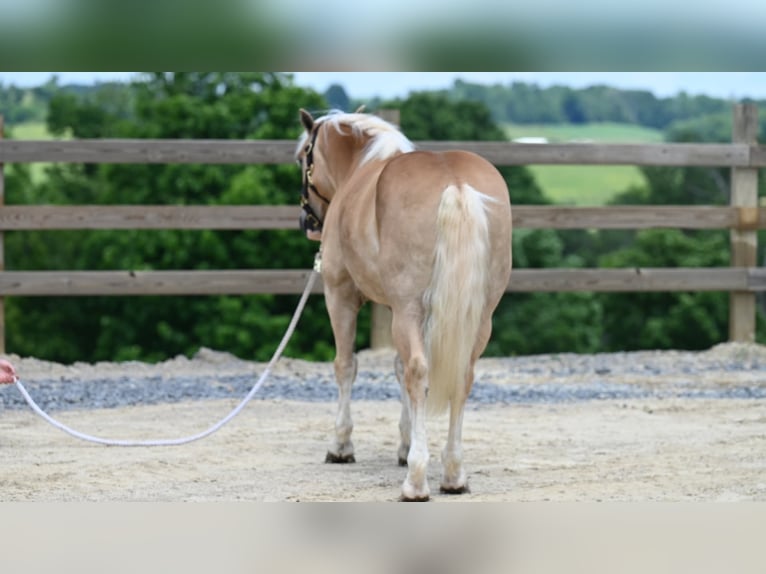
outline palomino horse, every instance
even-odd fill
[[[511,211],[507,186],[496,168],[477,155],[461,151],[434,153],[414,150],[413,144],[394,126],[373,115],[334,113],[316,119],[301,109],[301,120],[305,130],[296,152],[303,174],[301,227],[310,239],[320,240],[325,297],[336,344],[334,368],[340,395],[334,436],[326,462],[354,462],[350,408],[351,389],[357,370],[354,348],[357,314],[366,299],[392,308],[392,338],[398,354],[395,369],[402,388],[401,443],[398,452],[400,464],[409,466],[402,488],[402,500],[428,500],[430,493],[427,477],[429,455],[426,434],[426,413],[449,412],[449,431],[442,457],[442,493],[461,493],[469,490],[462,462],[462,422],[465,402],[474,381],[474,365],[491,336],[491,316],[508,284],[511,267]]]

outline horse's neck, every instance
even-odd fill
[[[362,164],[359,156],[347,169],[339,182],[338,190],[343,190],[343,194],[349,193],[354,195],[365,194],[368,192],[373,192],[380,174],[389,160],[372,160]]]
[[[334,213],[328,218],[323,235],[327,245],[326,254],[337,254],[333,259],[339,267],[345,269],[361,291],[369,298],[379,298],[381,294],[370,290],[373,279],[379,272],[377,265],[380,243],[376,197],[377,183],[384,162],[368,162],[353,171],[335,196],[330,206]]]
[[[328,164],[329,174],[336,192],[346,188],[359,178],[360,172],[367,172],[370,164],[379,163],[374,160],[362,163],[370,138],[366,136],[359,136],[347,131],[328,130],[324,132],[324,143],[332,153],[328,153],[326,157]],[[351,130],[347,126],[344,130]]]

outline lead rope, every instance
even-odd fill
[[[73,429],[51,417],[39,407],[29,394],[19,379],[15,377],[13,381],[32,410],[53,426],[76,438],[86,441],[109,446],[140,447],[173,446],[181,445],[202,439],[216,432],[234,418],[254,396],[258,392],[269,375],[272,368],[279,359],[293,333],[321,267],[321,250],[315,257],[314,268],[310,275],[303,293],[289,325],[270,362],[248,394],[229,414],[206,430],[196,434],[176,439],[134,440],[107,439],[86,434]]]

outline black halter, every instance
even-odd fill
[[[303,177],[300,205],[302,209],[302,215],[300,219],[301,227],[304,231],[317,231],[321,232],[323,224],[322,218],[314,211],[309,202],[309,189],[320,199],[328,205],[331,201],[321,194],[315,186],[312,178],[314,163],[314,148],[320,125],[313,132],[307,149],[305,152],[305,159],[306,165]]]

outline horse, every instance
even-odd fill
[[[511,271],[511,206],[506,182],[494,166],[478,155],[464,151],[429,152],[416,150],[412,142],[395,126],[372,114],[331,112],[316,119],[304,109],[299,110],[303,131],[295,151],[302,173],[300,226],[308,239],[320,241],[321,269],[326,303],[335,342],[334,372],[339,391],[334,437],[325,458],[328,463],[355,463],[350,406],[352,385],[358,369],[354,349],[357,315],[363,303],[370,300],[389,307],[392,312],[392,339],[397,353],[394,368],[401,390],[399,464],[409,468],[401,488],[401,501],[426,501],[430,496],[427,474],[429,457],[425,416],[449,411],[449,429],[442,455],[441,492],[457,494],[469,491],[462,453],[463,408],[474,381],[474,366],[490,339],[492,315],[506,289]]]

